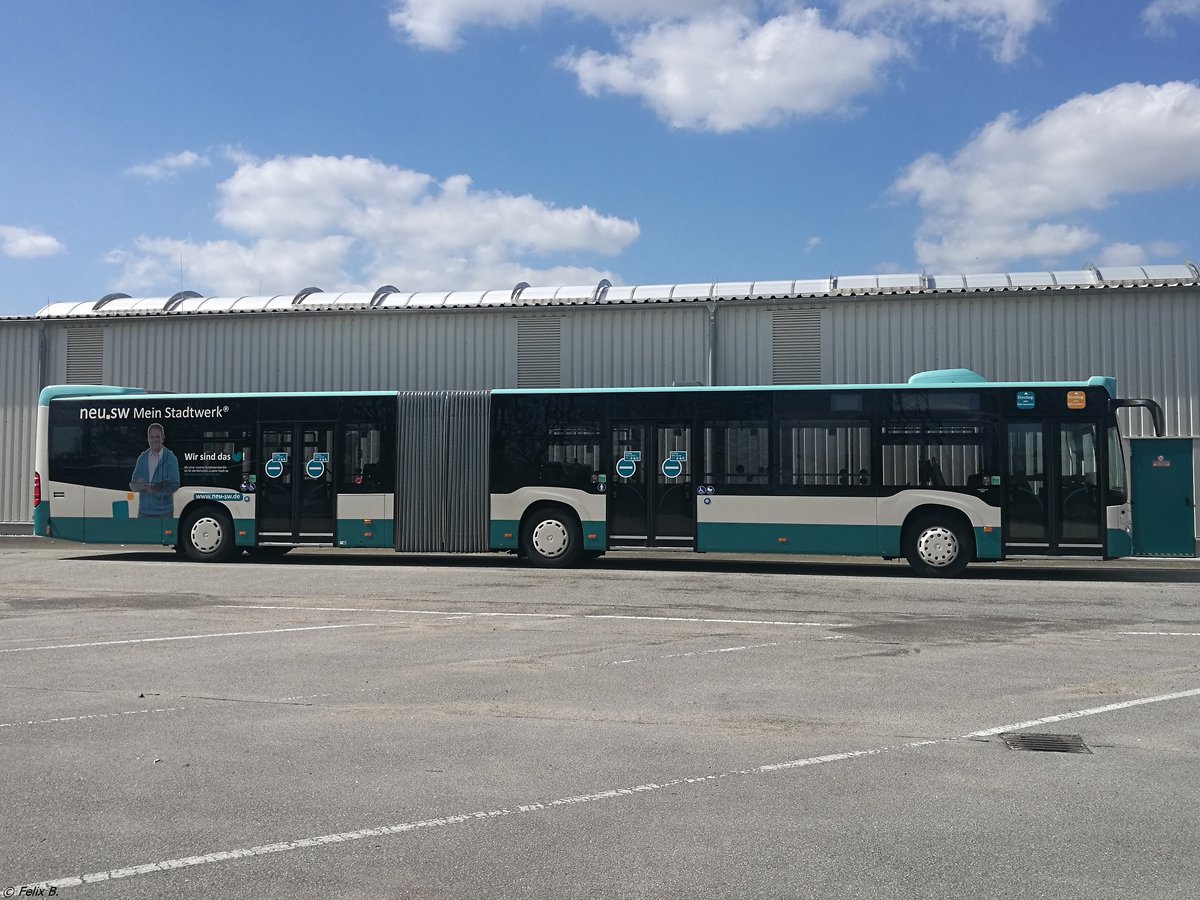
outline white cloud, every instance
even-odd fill
[[[885,22],[892,24],[922,21],[942,22],[977,32],[993,43],[993,54],[999,61],[1012,62],[1022,54],[1027,37],[1036,27],[1049,21],[1051,10],[1059,0],[840,0],[840,20],[847,24],[860,25],[866,22],[876,23]]]
[[[207,167],[210,163],[208,158],[189,150],[164,156],[149,163],[141,164],[130,167],[124,171],[126,175],[142,177],[152,180],[161,180],[175,175],[182,171],[197,167]]]
[[[670,126],[724,132],[778,123],[789,118],[847,111],[855,98],[877,84],[880,66],[905,52],[901,44],[878,33],[864,36],[825,27],[817,10],[801,10],[780,16],[762,24],[743,14],[728,10],[683,21],[658,23],[622,39],[622,52],[614,55],[588,51],[561,59],[561,64],[576,74],[582,89],[592,96],[604,92],[639,96]]]
[[[754,0],[665,0],[403,0],[395,4],[389,16],[390,25],[414,43],[428,48],[446,50],[458,46],[460,29],[473,24],[510,27],[531,23],[552,10],[561,10],[615,24],[643,23],[655,20],[694,15],[710,10],[734,6],[753,7]]]
[[[1169,20],[1176,18],[1200,18],[1200,0],[1155,0],[1143,10],[1142,17],[1149,32],[1157,34],[1165,34],[1169,32]]]
[[[574,49],[560,58],[560,65],[576,74],[581,89],[592,96],[607,93],[641,97],[668,125],[723,133],[771,125],[793,118],[848,111],[857,97],[879,84],[882,65],[908,52],[904,41],[883,32],[936,22],[977,32],[992,44],[996,58],[1010,63],[1022,54],[1028,34],[1049,19],[1055,0],[716,0],[395,0],[389,19],[392,27],[419,46],[445,50],[459,46],[461,31],[469,26],[515,27],[532,24],[551,12],[565,12],[613,25],[618,50]],[[840,27],[822,25],[820,8],[837,9]]]
[[[1151,241],[1144,245],[1120,242],[1109,245],[1095,254],[1095,262],[1100,266],[1142,265],[1157,260],[1167,260],[1178,261],[1182,253],[1182,248],[1175,243],[1160,241]]]
[[[1200,89],[1197,85],[1175,82],[1162,85],[1122,84],[1098,94],[1083,94],[1043,114],[1023,129],[1013,114],[1005,114],[988,124],[950,160],[933,153],[914,161],[892,187],[896,194],[913,197],[925,213],[915,243],[919,263],[943,271],[995,269],[1025,257],[1051,261],[1087,250],[1100,242],[1100,237],[1086,221],[1086,213],[1104,208],[1115,196],[1184,186],[1200,182]]]
[[[823,244],[823,239],[819,236],[811,236],[805,241],[804,248],[805,253],[811,253]]]
[[[173,290],[179,288],[181,273],[184,287],[192,290],[200,287],[218,295],[249,295],[264,290],[269,294],[295,292],[310,284],[330,289],[341,288],[348,277],[341,269],[351,241],[344,236],[335,235],[304,241],[266,238],[243,244],[228,240],[199,243],[178,239],[141,237],[134,242],[134,251],[113,251],[107,261],[122,264],[121,288],[126,292],[170,286]]]
[[[51,256],[65,251],[65,247],[55,238],[35,229],[0,225],[0,248],[5,256],[12,258],[31,258]]]
[[[1109,266],[1129,266],[1140,265],[1147,262],[1148,256],[1146,248],[1140,245],[1123,242],[1119,242],[1106,247],[1095,254],[1095,261],[1100,267]]]
[[[115,251],[108,260],[122,266],[121,289],[128,292],[177,286],[182,256],[185,286],[216,294],[289,293],[311,283],[330,289],[370,289],[386,282],[411,290],[504,287],[522,280],[544,283],[590,283],[612,274],[596,269],[557,263],[554,257],[573,254],[617,254],[637,238],[638,224],[581,207],[562,209],[533,197],[475,190],[467,176],[455,176],[440,182],[431,176],[359,157],[284,157],[243,164],[219,189],[218,221],[245,238],[201,243],[161,237],[141,237],[131,250]]]

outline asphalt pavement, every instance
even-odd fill
[[[0,894],[54,890],[56,896],[605,897],[1194,897],[1200,888],[1200,778],[1200,567],[1194,561],[1022,562],[975,566],[957,581],[919,579],[898,562],[612,553],[587,569],[545,572],[506,556],[414,557],[374,552],[297,551],[274,563],[193,564],[164,551],[0,538]],[[1068,752],[1014,748],[1033,734]]]

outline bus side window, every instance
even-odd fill
[[[783,419],[779,427],[779,483],[782,488],[849,486],[867,486],[871,484],[870,465],[870,425],[865,420],[797,420]]]
[[[390,493],[393,489],[394,478],[389,443],[379,425],[348,425],[344,433],[341,476],[339,490],[344,493]]]
[[[705,465],[704,481],[717,486],[766,488],[769,482],[769,423],[765,420],[713,421],[704,423]]]
[[[992,431],[986,423],[965,421],[926,422],[910,421],[890,421],[884,423],[882,434],[883,485],[888,486],[925,486],[937,488],[953,487],[962,488],[982,486],[982,474],[992,470]]]

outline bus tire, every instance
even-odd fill
[[[233,523],[228,513],[222,508],[211,506],[203,506],[192,511],[185,518],[181,528],[180,541],[188,558],[198,562],[226,562],[233,558],[236,552]]]
[[[920,575],[930,577],[954,577],[961,574],[973,557],[973,538],[958,516],[932,513],[922,515],[910,523],[905,530],[904,545],[904,554],[912,569]]]
[[[583,556],[582,529],[578,519],[573,513],[560,506],[547,506],[534,511],[525,520],[521,534],[521,551],[535,567],[564,568],[576,565]]]

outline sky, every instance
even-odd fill
[[[30,316],[52,301],[96,299],[113,291],[146,298],[190,289],[206,296],[291,295],[311,285],[329,291],[500,289],[517,285],[659,284],[801,279],[880,273],[1020,272],[1182,262],[1200,257],[1200,0],[309,0],[219,0],[182,4],[95,0],[6,0],[0,15],[0,316]]]

